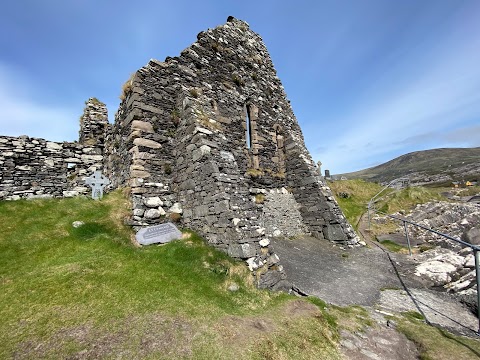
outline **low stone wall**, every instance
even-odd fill
[[[85,102],[85,109],[80,121],[80,142],[56,142],[25,136],[16,137],[0,136],[0,200],[16,200],[24,198],[51,197],[68,197],[90,193],[90,188],[85,185],[84,178],[91,175],[94,171],[103,169],[104,155],[104,141],[105,135],[108,131],[108,119],[106,106],[94,97]]]
[[[59,143],[37,138],[30,138],[26,136],[16,137],[0,136],[0,200],[17,200],[23,198],[50,197],[67,197],[89,193],[89,188],[85,186],[83,178],[90,175],[96,170],[102,168],[103,157],[101,149],[68,142]]]

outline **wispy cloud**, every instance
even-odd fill
[[[81,109],[72,109],[59,106],[57,107],[50,104],[42,104],[35,100],[32,94],[36,92],[42,92],[41,88],[37,87],[26,79],[19,70],[0,63],[0,134],[12,136],[27,135],[33,137],[38,137],[56,141],[76,140],[78,129],[78,118],[81,113]]]
[[[409,145],[417,146],[420,144],[431,143],[442,144],[448,144],[448,146],[469,147],[475,147],[480,146],[480,124],[471,126],[459,128],[444,132],[436,131],[409,137],[398,142],[395,144],[404,145]]]
[[[431,44],[420,53],[405,54],[405,58],[399,60],[396,70],[381,80],[382,82],[366,90],[362,97],[365,101],[357,106],[351,108],[341,121],[348,125],[349,130],[342,132],[342,136],[336,139],[336,144],[348,144],[348,148],[343,151],[340,146],[327,146],[329,150],[321,155],[320,160],[341,172],[361,169],[375,157],[380,159],[394,153],[398,156],[405,152],[426,148],[430,145],[441,147],[466,146],[478,146],[480,137],[480,66],[480,27],[477,25],[473,32],[467,20],[461,31],[454,32],[444,39],[443,44]]]

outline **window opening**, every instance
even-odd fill
[[[251,149],[252,147],[252,130],[250,114],[250,106],[247,105],[246,110],[246,145],[247,149]]]

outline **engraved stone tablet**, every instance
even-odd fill
[[[136,240],[142,245],[148,245],[156,243],[166,243],[176,239],[182,239],[182,234],[173,223],[165,223],[159,225],[147,227],[140,230],[136,233]]]

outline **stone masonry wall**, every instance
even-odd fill
[[[182,52],[180,56],[159,61],[153,60],[134,74],[124,86],[123,100],[117,113],[107,149],[107,173],[113,180],[115,186],[130,186],[132,196],[132,217],[131,224],[138,227],[168,221],[174,214],[182,214],[182,223],[204,235],[210,243],[236,257],[248,260],[252,269],[259,270],[257,279],[267,287],[282,282],[284,275],[265,237],[265,226],[287,234],[289,210],[292,217],[291,226],[297,228],[296,235],[306,231],[319,238],[351,244],[357,243],[358,239],[323,182],[305,146],[302,133],[263,41],[245,22],[230,17],[225,24],[198,34],[196,42]],[[264,192],[269,198],[265,205],[256,197]],[[278,204],[286,207],[275,210],[267,204]],[[278,192],[282,187],[289,195]]]
[[[281,236],[292,237],[303,235],[309,233],[309,228],[305,225],[301,214],[299,210],[301,206],[297,202],[293,194],[284,187],[280,189],[271,189],[267,191],[264,189],[251,188],[250,192],[252,196],[252,201],[260,204],[263,208],[263,212],[261,220],[262,225],[265,229],[266,236],[273,237]]]
[[[346,221],[327,187],[316,174],[316,167],[305,147],[302,134],[261,37],[251,31],[245,22],[230,17],[226,24],[199,34],[196,42],[178,57],[168,58],[163,62],[152,60],[132,77],[127,84],[112,136],[118,144],[118,165],[112,176],[119,184],[132,187],[134,214],[132,225],[141,225],[165,221],[169,214],[169,207],[174,205],[178,190],[172,188],[177,173],[182,171],[177,160],[184,155],[175,150],[183,139],[179,131],[182,110],[178,102],[180,94],[186,99],[202,99],[195,115],[202,128],[217,133],[209,140],[215,142],[221,138],[222,149],[231,153],[238,169],[235,176],[241,176],[247,187],[269,189],[290,188],[300,206],[300,211],[310,232],[319,238],[354,243],[358,240]],[[151,211],[148,203],[167,205]]]
[[[91,140],[86,144],[74,142],[53,142],[42,139],[24,136],[16,137],[0,136],[0,200],[15,200],[23,198],[50,197],[67,197],[90,193],[90,189],[86,187],[83,179],[95,171],[103,168],[103,141],[98,144]],[[96,123],[104,124],[108,123],[105,105],[96,100],[95,105],[91,98],[87,103],[81,122],[83,129],[94,129]],[[102,125],[96,127],[101,133],[103,139],[106,126]],[[93,131],[89,130],[90,139],[94,139]]]

